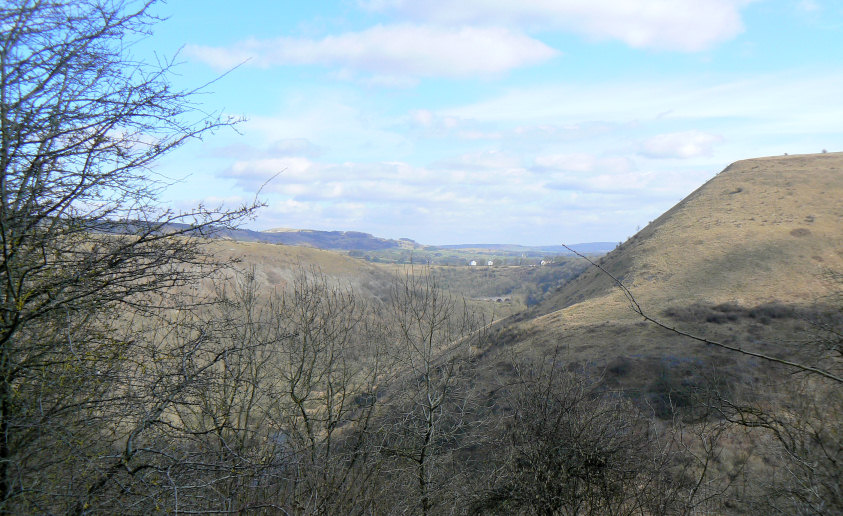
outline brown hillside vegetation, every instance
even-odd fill
[[[219,261],[229,263],[237,262],[236,268],[242,270],[254,270],[255,278],[263,288],[269,290],[276,289],[283,290],[293,282],[298,269],[316,268],[322,273],[366,296],[379,297],[388,289],[392,279],[392,271],[384,267],[358,260],[337,252],[317,249],[309,247],[225,240],[210,242],[208,250]]]
[[[806,309],[822,301],[836,288],[828,279],[829,273],[843,271],[843,153],[761,158],[734,163],[598,262],[602,267],[624,283],[648,314],[688,324],[716,321],[719,313],[731,323],[752,322],[745,330],[755,332],[753,340],[773,336],[758,324],[766,311]],[[592,267],[539,306],[533,315],[507,331],[526,349],[540,352],[562,343],[577,360],[620,355],[688,351],[686,341],[645,324],[633,311],[610,277]]]
[[[737,514],[840,514],[843,509],[843,471],[840,467],[843,409],[839,379],[843,371],[841,294],[843,279],[843,153],[751,159],[730,166],[565,286],[533,310],[512,318],[506,326],[493,329],[489,341],[477,354],[486,383],[504,385],[520,375],[517,363],[525,357],[591,378],[606,392],[619,393],[654,420],[684,424],[679,443],[696,458],[686,463],[698,482],[688,496],[692,514]],[[535,465],[554,453],[522,444]],[[662,323],[663,328],[636,313],[626,294],[630,293],[645,315]],[[701,342],[668,328],[720,343],[732,349]],[[531,477],[517,493],[533,490],[536,477]],[[547,427],[534,430],[529,442],[546,433]],[[569,435],[554,436],[551,443],[567,443]],[[672,510],[651,508],[652,514],[673,514]],[[784,359],[803,368],[775,363]],[[555,421],[553,431],[568,428]],[[504,469],[506,476],[517,472],[517,468]],[[594,513],[614,513],[604,508]]]
[[[843,153],[763,158],[736,162],[657,219],[606,257],[602,264],[642,299],[664,305],[691,300],[710,303],[733,302],[755,304],[772,301],[802,302],[814,300],[826,291],[818,278],[823,268],[840,268],[843,258]],[[607,277],[592,271],[559,293],[547,308],[561,308],[605,292],[612,284]]]
[[[640,319],[609,275],[591,267],[530,310],[491,324],[479,300],[461,298],[493,273],[529,283],[527,274],[550,269],[418,267],[369,263],[330,250],[216,239],[205,243],[216,259],[255,274],[252,280],[228,277],[228,296],[211,317],[225,342],[246,343],[206,391],[208,420],[234,418],[213,431],[245,437],[233,456],[241,470],[222,498],[274,508],[301,508],[300,513],[445,514],[754,514],[771,509],[786,514],[834,514],[843,504],[839,466],[840,389],[824,378],[794,375],[782,366],[697,342]],[[818,334],[824,322],[841,329],[839,293],[843,271],[843,208],[843,154],[753,159],[732,165],[597,263],[627,287],[647,314],[677,328],[739,348],[812,365],[819,361],[839,375],[839,355],[817,353]],[[205,509],[213,506],[200,488],[190,503]],[[180,416],[187,428],[197,424],[192,417]],[[174,431],[166,438],[176,443],[184,435]],[[211,427],[190,430],[204,436]],[[278,444],[279,431],[291,438]]]

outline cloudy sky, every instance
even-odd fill
[[[470,243],[554,244],[625,239],[735,160],[761,156],[843,150],[843,2],[832,0],[299,0],[276,1],[180,0],[158,6],[157,13],[168,17],[136,51],[179,56],[177,85],[190,88],[221,76],[198,100],[204,109],[244,118],[236,131],[223,131],[180,149],[158,165],[160,173],[179,180],[166,194],[173,204],[236,202],[251,199],[270,177],[259,196],[269,204],[249,226],[255,230],[277,227],[362,231],[389,238],[408,237],[427,244]]]

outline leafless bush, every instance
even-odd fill
[[[300,270],[290,290],[265,299],[260,293],[252,275],[247,274],[222,292],[225,301],[207,316],[216,330],[219,349],[228,349],[208,380],[189,402],[176,405],[168,431],[178,450],[194,453],[190,460],[179,460],[179,464],[205,467],[182,467],[180,479],[171,475],[165,505],[182,510],[237,512],[265,508],[293,513],[326,514],[361,512],[371,501],[371,479],[378,467],[371,438],[372,415],[378,407],[378,386],[384,371],[381,329],[367,306],[350,291],[335,284],[317,271]]]
[[[549,363],[520,365],[513,385],[505,387],[507,394],[502,402],[511,414],[494,452],[499,458],[491,487],[476,496],[471,512],[478,514],[686,514],[704,502],[709,502],[714,485],[708,475],[708,463],[717,452],[719,432],[706,425],[694,427],[699,434],[689,433],[681,426],[664,425],[637,409],[621,393],[604,391],[599,380],[590,380],[564,370],[554,361]],[[707,442],[709,446],[699,446],[699,441]],[[701,486],[712,487],[708,492]]]
[[[843,394],[836,384],[817,378],[790,378],[766,389],[765,393],[756,393],[747,401],[720,400],[722,413],[732,423],[749,430],[754,442],[759,443],[757,451],[763,465],[750,472],[754,489],[747,496],[746,504],[754,511],[778,514],[811,515],[843,514],[843,467]]]

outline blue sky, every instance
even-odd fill
[[[247,1],[178,0],[156,6],[156,13],[167,17],[135,51],[171,56],[179,52],[177,85],[190,88],[223,75],[198,99],[204,109],[244,118],[237,131],[225,130],[181,148],[158,165],[158,172],[181,180],[167,191],[166,199],[175,205],[235,203],[250,199],[269,178],[260,196],[268,204],[248,226],[257,230],[278,227],[363,231],[390,238],[408,237],[423,243],[509,243],[535,245],[625,239],[735,160],[762,156],[843,150],[843,3],[838,0],[431,0]]]

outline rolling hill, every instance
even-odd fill
[[[338,250],[342,251],[357,250],[368,251],[390,249],[414,249],[422,246],[411,240],[404,238],[396,240],[377,237],[367,233],[352,231],[326,231],[299,229],[276,228],[264,231],[259,231],[244,229],[226,229],[215,232],[214,237],[246,242],[256,242],[309,247],[326,250]]]
[[[541,256],[549,254],[568,255],[573,254],[570,249],[583,254],[594,254],[601,255],[610,251],[616,247],[617,242],[590,242],[586,243],[573,244],[567,247],[559,245],[537,246],[507,245],[509,244],[461,244],[434,246],[430,247],[445,249],[475,250],[490,251],[501,251],[511,253],[522,253],[528,256]]]
[[[241,242],[251,242],[308,247],[325,250],[342,251],[354,251],[359,255],[365,252],[394,252],[419,253],[450,250],[480,253],[484,255],[501,255],[513,257],[523,256],[530,257],[542,257],[550,255],[572,255],[571,249],[584,254],[595,255],[605,254],[616,246],[616,242],[595,242],[572,244],[569,248],[561,245],[529,246],[506,244],[464,244],[442,245],[422,245],[409,238],[388,239],[357,231],[327,231],[303,229],[277,228],[260,231],[241,229],[219,228],[210,233],[212,237]],[[126,225],[116,224],[107,229],[114,232],[126,231]],[[171,228],[180,230],[189,229],[187,224],[168,224]],[[129,229],[137,229],[130,222]]]

